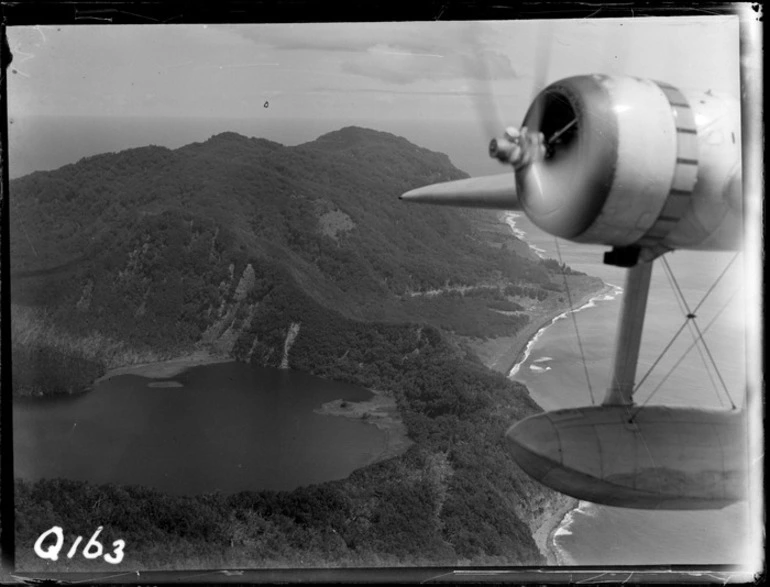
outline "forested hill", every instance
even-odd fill
[[[377,389],[394,396],[413,445],[404,455],[355,472],[349,479],[284,493],[248,492],[225,499],[221,496],[176,498],[136,488],[128,492],[76,482],[19,484],[17,541],[28,565],[40,564],[29,553],[36,537],[56,523],[82,535],[91,531],[94,496],[98,496],[100,522],[132,540],[132,569],[192,564],[213,568],[262,560],[278,566],[325,565],[536,563],[543,561],[526,525],[547,510],[550,493],[526,478],[502,445],[507,426],[537,409],[523,386],[485,368],[467,342],[513,334],[525,327],[538,303],[566,306],[561,267],[528,254],[494,214],[409,205],[397,199],[403,191],[432,182],[466,177],[442,154],[428,151],[390,134],[350,126],[294,148],[229,132],[174,150],[153,146],[91,157],[53,171],[34,173],[11,182],[12,357],[14,394],[33,395],[81,392],[109,367],[166,358],[199,349],[261,365],[296,369]],[[158,553],[174,553],[171,562]]]
[[[238,274],[252,257],[282,265],[319,301],[353,317],[365,317],[381,305],[382,298],[454,284],[473,284],[490,277],[500,266],[500,257],[477,239],[467,212],[407,205],[396,198],[401,192],[426,183],[466,177],[442,154],[422,149],[395,135],[350,126],[296,147],[284,147],[268,140],[248,138],[229,132],[173,151],[156,146],[90,157],[52,172],[38,172],[12,182],[12,269],[16,275],[58,267],[85,258],[90,260],[92,274],[117,269],[138,246],[179,246],[187,251],[207,244],[218,265],[194,270],[216,285],[232,261]],[[72,281],[57,296],[72,296],[86,284]],[[517,271],[538,271],[518,261]]]
[[[350,126],[294,148],[229,132],[174,150],[152,146],[90,157],[54,171],[34,173],[11,182],[11,225],[12,297],[19,326],[45,310],[46,322],[74,336],[98,335],[139,353],[173,353],[201,343],[223,342],[219,348],[230,355],[239,341],[251,349],[248,330],[256,328],[254,319],[271,305],[261,303],[278,284],[289,290],[284,299],[306,298],[351,320],[428,323],[463,336],[508,335],[527,320],[510,295],[514,286],[519,294],[542,298],[562,281],[551,273],[554,267],[513,253],[514,236],[504,242],[489,237],[488,228],[492,214],[406,204],[396,197],[405,190],[432,182],[465,177],[444,154],[431,152],[394,135]],[[270,339],[287,330],[283,316]]]

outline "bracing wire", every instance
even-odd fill
[[[655,393],[661,388],[666,381],[691,351],[693,347],[698,348],[697,344],[698,340],[695,339],[665,375],[643,403],[638,407],[640,408],[647,404]],[[728,299],[704,329],[702,334],[705,334],[724,311],[729,305],[740,290],[736,290]],[[721,396],[718,397],[721,404]]]
[[[726,384],[714,359],[708,346],[703,338],[703,335],[695,319],[696,313],[737,258],[738,254],[737,252],[728,263],[715,281],[703,297],[694,310],[690,311],[687,302],[665,257],[663,257],[664,266],[666,270],[670,275],[683,302],[688,313],[687,316],[688,321],[692,319],[692,324],[698,333],[698,338],[701,342],[718,378],[733,409],[737,408],[730,394]]]
[[[699,338],[703,343],[704,349],[712,364],[717,377],[721,383],[727,397],[730,402],[732,409],[737,409],[736,405],[733,400],[729,392],[729,390],[719,370],[708,346],[703,338],[703,335],[697,323],[693,321],[693,324],[698,332]]]
[[[713,291],[720,281],[724,276],[738,256],[737,252],[728,263],[714,282],[704,295],[703,297],[692,312],[693,313],[697,312],[702,305]],[[679,294],[687,309],[687,303],[674,277],[674,283]],[[671,270],[665,257],[662,257],[664,265],[671,274],[673,279],[673,273]]]
[[[694,344],[689,347],[686,354],[691,350],[693,345],[697,350],[700,358],[704,366],[712,387],[721,405],[724,405],[716,384],[709,368],[709,365],[700,346],[697,345],[698,338],[697,333],[693,327],[692,322],[688,320],[687,322],[690,326],[690,331],[693,337]],[[678,295],[671,275],[667,270],[665,273],[668,282],[673,292],[678,305],[681,312],[686,315],[687,314],[686,307]],[[671,371],[666,375],[666,379],[670,375]],[[659,385],[655,391],[661,386]]]
[[[716,383],[707,362],[706,358],[702,349],[697,343],[699,339],[696,335],[696,332],[692,332],[693,329],[691,327],[691,331],[694,339],[693,346],[695,346],[702,363],[703,363],[712,387],[714,391],[717,398],[722,406],[724,405]],[[705,329],[704,332],[705,335]]]
[[[653,363],[648,369],[645,374],[636,385],[633,391],[634,396],[657,365],[670,348],[687,325],[687,323],[690,319],[689,316],[687,319],[680,327]]]
[[[701,341],[704,347],[718,378],[733,409],[737,409],[735,405],[713,357],[703,338],[703,334],[695,321],[696,313],[710,295],[736,259],[738,255],[737,252],[728,263],[714,282],[693,310],[690,309],[678,283],[665,257],[662,257],[664,267],[671,279],[676,293],[678,293],[680,299],[687,313],[685,321],[659,355],[636,386],[634,390],[634,395],[651,373],[690,321],[692,320],[694,326],[698,333],[698,337],[695,342]],[[631,419],[638,413],[638,408],[634,415]]]
[[[556,238],[554,240],[564,283],[570,310],[569,314],[571,315],[577,339],[587,385],[591,399],[592,405],[595,405],[595,400],[586,361],[581,339],[575,314],[570,290],[568,282],[566,278],[566,274],[558,242]]]

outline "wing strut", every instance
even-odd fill
[[[602,403],[606,405],[632,405],[634,385],[650,283],[653,261],[645,262],[640,261],[628,270],[623,297],[619,327],[616,342],[616,352],[611,384]]]

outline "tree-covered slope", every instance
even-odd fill
[[[287,308],[276,313],[277,298],[269,292],[282,283],[288,300],[306,295],[323,308],[355,320],[397,323],[427,323],[457,334],[480,337],[514,333],[529,319],[505,289],[515,283],[526,287],[529,296],[546,296],[556,282],[551,268],[489,238],[476,216],[463,211],[407,205],[396,198],[402,191],[428,182],[464,177],[444,155],[423,149],[393,135],[350,126],[295,148],[227,132],[173,151],[156,146],[94,156],[55,171],[34,173],[11,183],[11,216],[12,300],[16,308],[15,350],[19,374],[35,372],[42,359],[27,369],[40,347],[59,347],[56,351],[111,367],[138,357],[161,358],[206,343],[229,355],[246,333],[287,328]],[[72,335],[106,337],[107,343],[84,355],[62,342]],[[24,386],[42,390],[37,383],[19,383]]]
[[[115,241],[129,239],[148,218],[165,212],[190,221],[198,217],[228,228],[238,248],[289,267],[299,277],[325,282],[315,284],[325,303],[337,303],[340,309],[364,315],[373,298],[438,287],[450,283],[474,283],[499,269],[499,259],[489,255],[489,247],[473,238],[476,231],[463,211],[410,206],[396,199],[405,190],[434,181],[464,177],[443,154],[429,152],[390,134],[350,127],[324,136],[313,142],[292,148],[227,132],[173,151],[157,146],[92,157],[51,172],[38,172],[13,182],[11,251],[14,272],[26,272],[56,267],[84,257],[102,257],[105,245],[114,251]],[[147,225],[150,239],[156,228]]]
[[[228,132],[175,150],[148,147],[92,157],[54,171],[34,173],[11,182],[12,348],[14,394],[37,395],[83,391],[108,368],[176,356],[197,348],[265,366],[282,366],[379,389],[394,396],[414,447],[401,456],[358,471],[345,480],[285,493],[251,492],[233,496],[171,497],[143,488],[96,487],[86,483],[51,481],[19,484],[18,542],[22,549],[55,522],[86,535],[97,511],[106,531],[132,537],[132,567],[194,566],[511,563],[529,564],[542,561],[525,523],[541,505],[543,491],[525,477],[503,447],[505,427],[537,409],[522,386],[486,369],[461,340],[513,334],[529,322],[528,305],[563,298],[559,264],[533,258],[493,231],[494,214],[408,205],[396,197],[405,190],[428,183],[465,177],[443,154],[428,151],[390,134],[350,127],[293,148]]]

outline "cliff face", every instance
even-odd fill
[[[16,395],[82,391],[107,368],[169,357],[200,349],[260,365],[301,370],[386,391],[394,397],[414,445],[406,455],[358,472],[346,480],[296,494],[297,503],[315,503],[317,492],[334,491],[347,517],[338,520],[333,510],[318,525],[319,537],[333,528],[341,541],[332,558],[340,563],[380,561],[437,563],[475,562],[536,563],[542,560],[528,528],[540,512],[538,488],[523,476],[504,449],[503,433],[511,423],[538,410],[522,387],[485,368],[462,340],[515,335],[529,324],[528,303],[559,303],[561,278],[551,264],[529,257],[490,228],[497,220],[493,214],[407,206],[396,198],[402,191],[431,182],[464,177],[444,155],[420,148],[397,136],[349,127],[295,148],[229,133],[173,151],[152,147],[93,157],[55,171],[32,174],[11,183],[11,221],[14,389]],[[278,522],[269,507],[254,520],[245,515],[227,526],[248,533]]]

